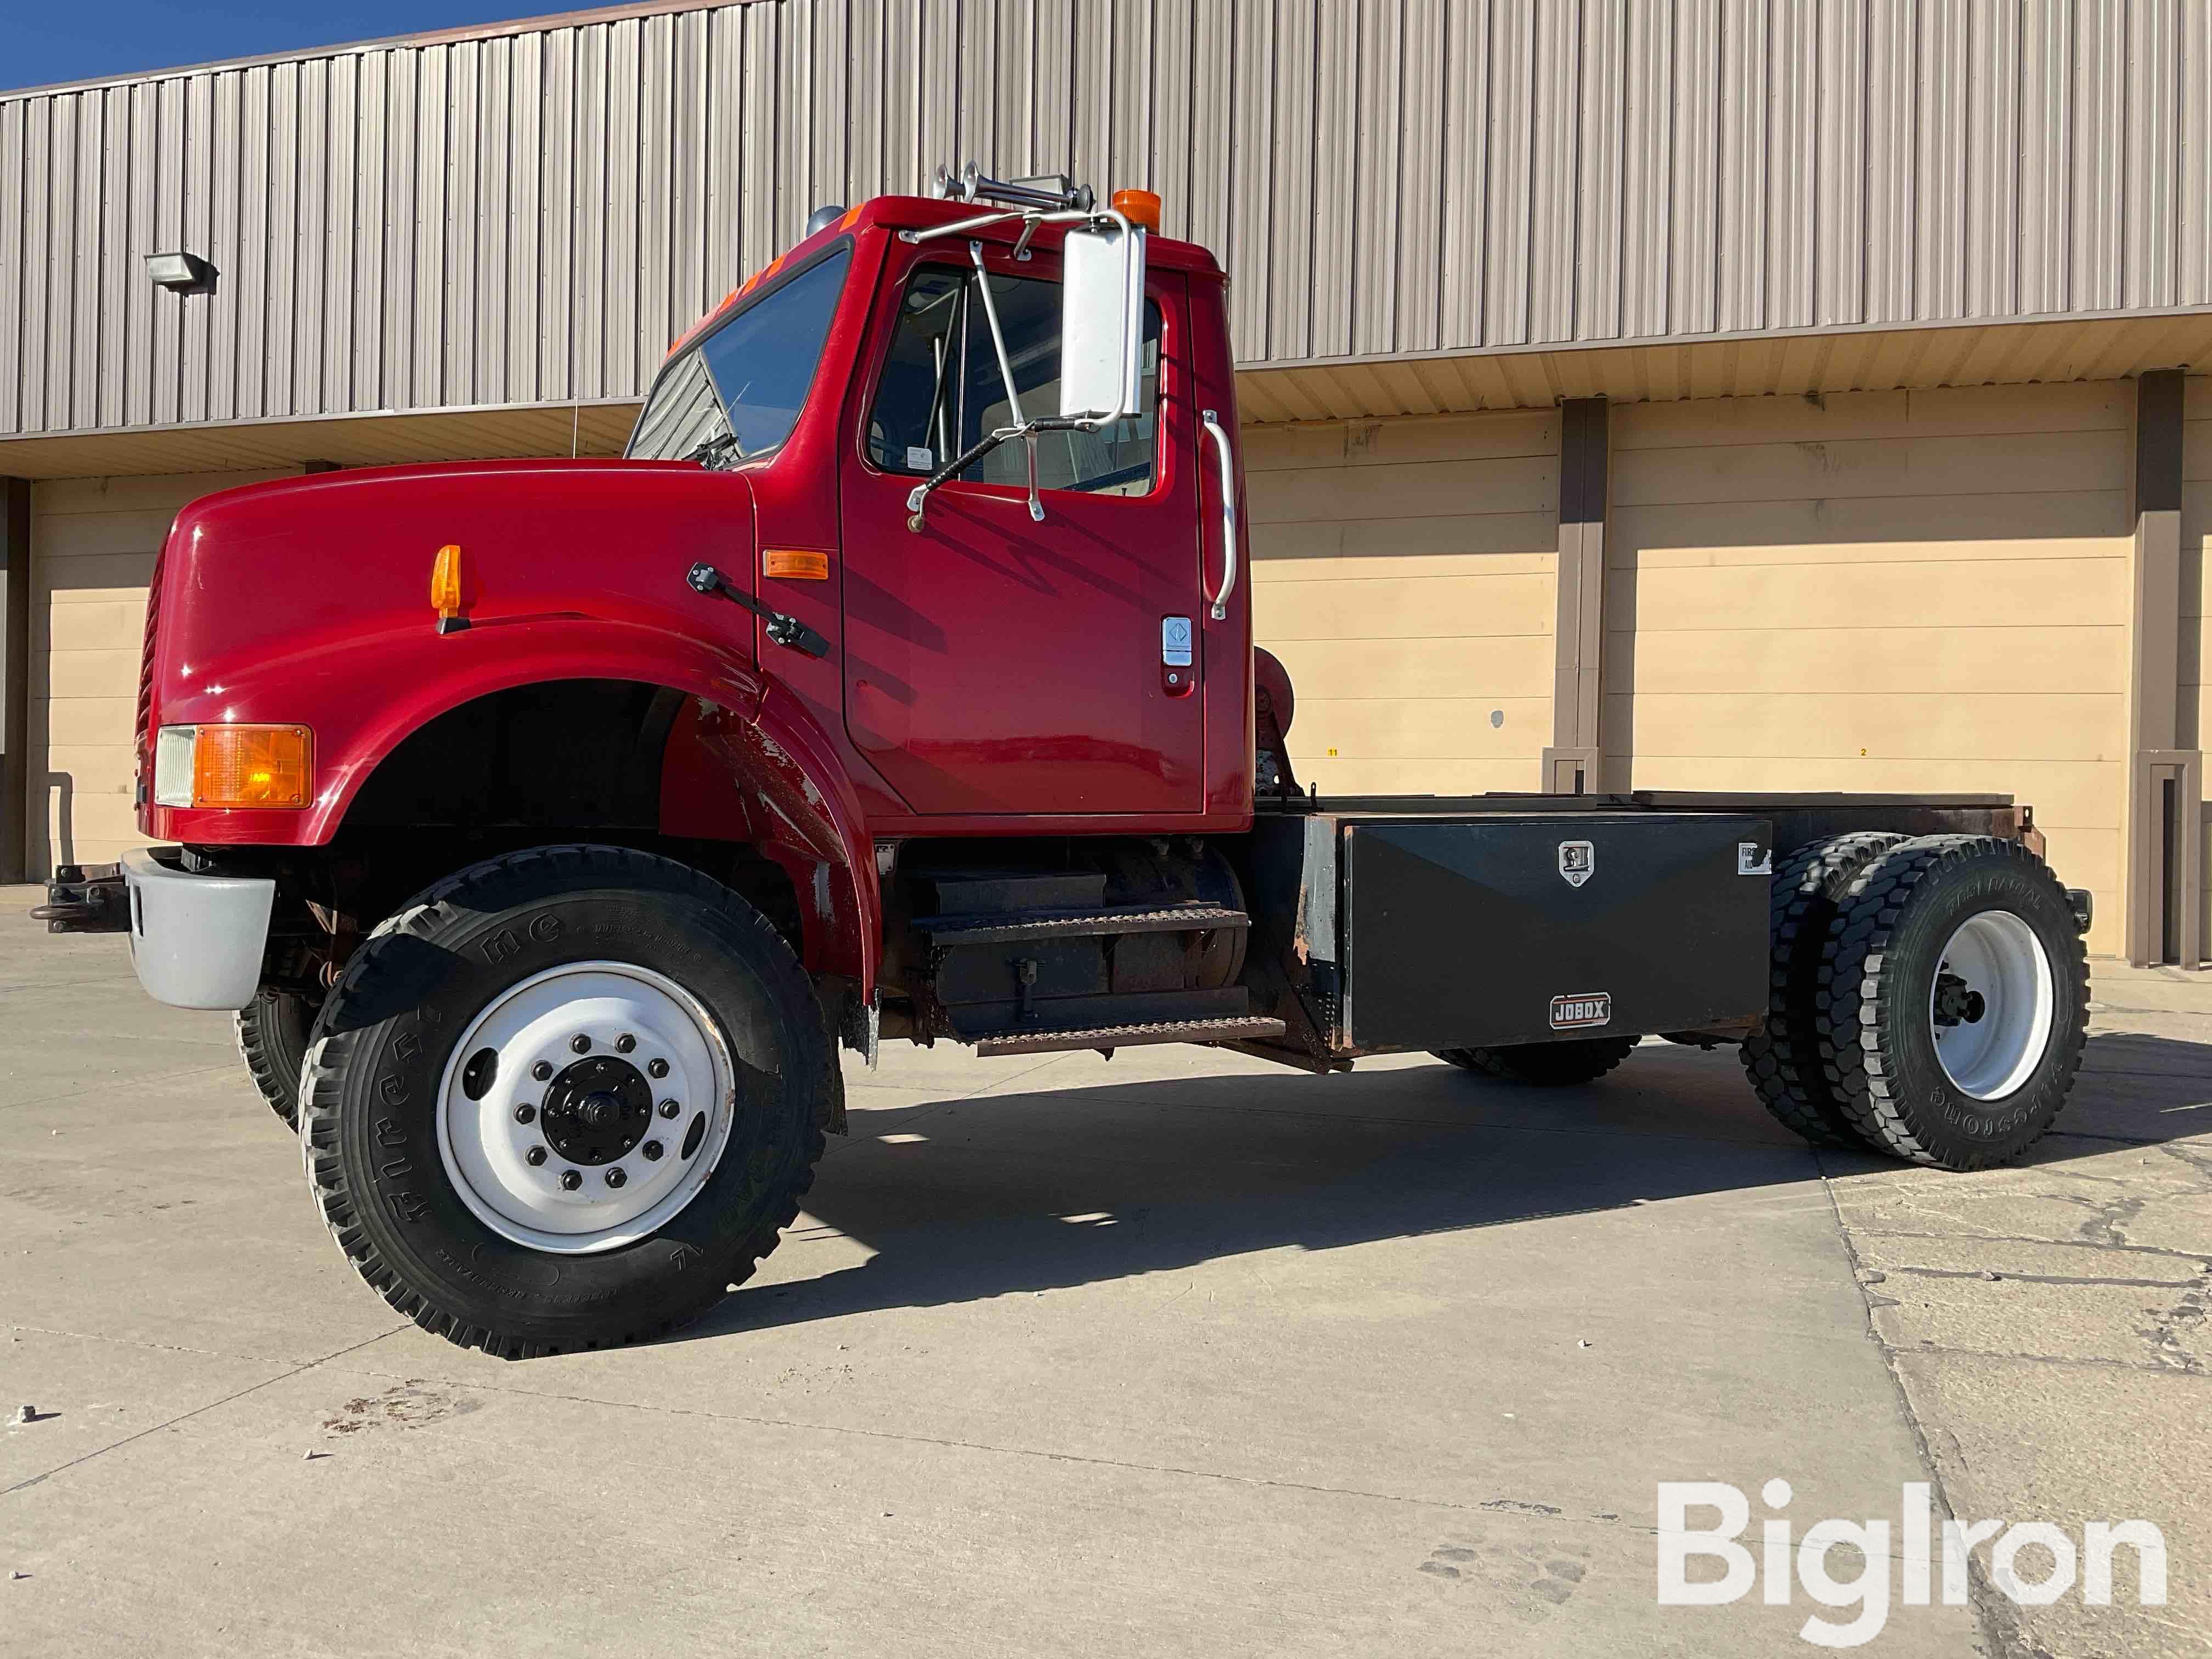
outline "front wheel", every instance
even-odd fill
[[[632,1342],[689,1322],[751,1273],[797,1212],[836,1101],[837,1066],[810,982],[784,939],[738,895],[683,866],[624,848],[587,846],[539,848],[482,863],[434,886],[380,927],[353,957],[315,1025],[303,1095],[303,1156],[325,1218],[358,1272],[398,1310],[453,1342],[513,1358]]]
[[[1537,1086],[1570,1086],[1590,1082],[1616,1068],[1637,1046],[1637,1037],[1627,1036],[1568,1041],[1498,1048],[1474,1048],[1434,1051],[1437,1058],[1480,1075]]]

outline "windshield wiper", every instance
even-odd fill
[[[733,434],[726,432],[706,440],[681,459],[687,461],[696,462],[710,470],[720,470],[726,459],[738,452],[738,444]]]

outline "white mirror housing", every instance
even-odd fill
[[[1145,232],[1116,216],[1096,228],[1071,228],[1064,239],[1062,255],[1060,416],[1094,425],[1109,424],[1134,412],[1139,405],[1145,294]]]

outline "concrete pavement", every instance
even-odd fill
[[[1888,1654],[2194,1655],[2212,1645],[2212,1514],[2197,1477],[2211,1451],[2212,998],[2194,977],[2103,974],[2090,1068],[2063,1127],[2026,1167],[1967,1178],[1811,1152],[1764,1117],[1730,1056],[1651,1044],[1590,1089],[1532,1093],[1409,1059],[1316,1079],[1225,1054],[1173,1049],[982,1063],[958,1051],[889,1050],[878,1072],[848,1066],[854,1133],[825,1159],[808,1212],[757,1278],[684,1337],[646,1348],[511,1364],[457,1351],[400,1322],[346,1267],[307,1201],[293,1146],[246,1083],[223,1018],[160,1009],[137,993],[119,939],[49,939],[22,918],[30,890],[1,890],[0,1409],[33,1404],[39,1420],[0,1430],[0,1570],[1,1654],[1553,1654],[1763,1655],[1790,1650],[1812,1605],[1656,1606],[1656,1482],[1726,1480],[1749,1493],[1786,1478],[1791,1519],[1893,1517],[1909,1481],[1972,1517],[2156,1520],[2172,1552],[2170,1606],[2115,1607],[2016,1607],[1978,1582],[1972,1607],[1895,1607],[1869,1651]]]

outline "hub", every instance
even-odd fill
[[[625,1156],[640,1143],[652,1122],[653,1093],[643,1074],[630,1062],[614,1054],[597,1054],[578,1060],[562,1071],[550,1085],[540,1113],[545,1139],[557,1155],[572,1164],[591,1166],[609,1164]]]
[[[1948,971],[1940,972],[1932,999],[1932,1017],[1936,1026],[1945,1029],[1980,1021],[1986,1011],[1986,1000],[1982,993],[1971,988],[1963,978]]]

